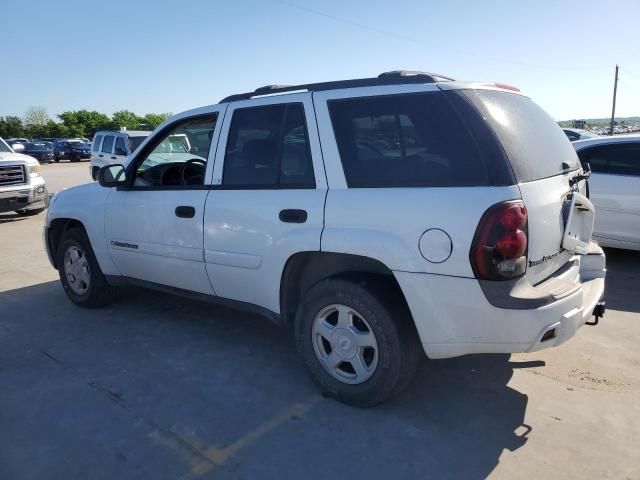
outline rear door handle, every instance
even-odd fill
[[[103,157],[103,154],[100,154],[97,156],[102,157]]]
[[[282,222],[289,223],[305,223],[307,219],[307,213],[305,210],[297,209],[287,209],[280,211],[279,218]]]
[[[113,156],[110,158],[113,160],[117,160],[117,157]]]
[[[177,217],[184,218],[193,218],[195,215],[195,208],[191,206],[177,206],[175,210],[175,214]]]

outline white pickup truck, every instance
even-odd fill
[[[41,166],[35,158],[15,152],[4,140],[0,138],[0,213],[14,211],[21,215],[37,215],[47,208],[48,202],[48,194],[45,182],[40,173]]]
[[[123,165],[107,165],[100,170],[97,182],[68,189],[53,196],[44,229],[45,246],[70,300],[83,307],[99,307],[112,299],[118,289],[138,285],[258,311],[285,327],[293,329],[297,347],[314,378],[331,395],[352,405],[367,406],[379,403],[406,387],[422,357],[443,358],[473,353],[529,352],[562,344],[595,314],[596,321],[604,312],[605,255],[591,239],[595,210],[585,194],[586,176],[569,141],[553,120],[528,98],[506,85],[457,82],[439,75],[410,72],[388,72],[379,77],[284,87],[269,87],[227,97],[218,104],[177,114],[157,128]],[[183,148],[173,148],[171,139],[184,137]]]

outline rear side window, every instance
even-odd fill
[[[116,137],[116,140],[114,154],[117,155],[122,156],[126,156],[127,154],[127,150],[125,144],[124,138],[120,137]]]
[[[550,116],[541,108],[528,98],[518,94],[497,91],[481,90],[465,90],[464,93],[480,111],[499,139],[509,159],[516,178],[520,182],[526,182],[554,176],[579,168],[580,164],[574,149],[564,132]]]
[[[105,136],[103,142],[101,151],[104,153],[111,153],[112,151],[114,140],[114,136],[113,136],[107,135],[109,136]]]
[[[478,147],[470,132],[442,92],[368,97],[329,101],[329,109],[347,183],[350,188],[473,186],[490,184],[489,176]]]
[[[614,143],[616,144],[601,145],[581,150],[578,154],[583,165],[588,162],[593,172],[600,173],[640,176],[640,143]]]
[[[92,145],[92,151],[96,152],[100,150],[100,144],[103,137],[102,135],[98,135],[94,137]]]
[[[223,185],[254,188],[316,188],[303,105],[299,103],[291,103],[238,109],[234,111],[226,147],[223,177]]]

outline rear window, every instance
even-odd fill
[[[564,132],[550,116],[541,108],[528,98],[518,94],[485,90],[467,90],[463,92],[480,111],[497,135],[511,163],[516,179],[521,183],[554,176],[579,168],[580,164],[574,149]]]
[[[490,185],[490,179],[478,146],[470,132],[442,92],[366,97],[329,101],[329,108],[336,138],[348,186],[352,188],[383,187],[429,187]]]

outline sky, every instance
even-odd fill
[[[294,84],[374,76],[385,71],[402,69],[434,72],[462,80],[501,82],[517,86],[556,119],[610,117],[615,64],[621,65],[616,116],[640,116],[640,0],[612,1],[539,0],[534,2],[498,1],[362,0],[229,0],[186,0],[176,1],[124,0],[97,1],[87,0],[0,0],[0,59],[0,115],[23,115],[29,106],[44,106],[52,117],[64,111],[82,109],[96,110],[109,114],[125,108],[139,114],[181,111],[218,102],[223,97],[270,84]]]

